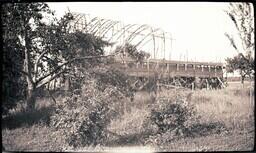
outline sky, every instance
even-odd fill
[[[224,11],[228,9],[228,3],[220,2],[57,2],[47,3],[51,9],[56,11],[56,16],[62,16],[68,9],[72,12],[78,12],[90,14],[90,16],[95,16],[120,21],[126,24],[148,24],[154,27],[163,29],[165,31],[171,33],[173,39],[172,44],[172,48],[167,52],[171,51],[171,59],[178,60],[183,60],[184,55],[186,59],[207,62],[224,62],[226,57],[231,57],[237,54],[237,53],[232,47],[229,41],[224,34],[226,32],[236,36],[237,32],[232,22]]]

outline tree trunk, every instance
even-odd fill
[[[30,56],[31,48],[31,42],[28,35],[28,27],[27,25],[28,21],[24,21],[22,28],[23,28],[24,36],[24,47],[25,55],[24,66],[24,70],[27,74],[26,79],[28,85],[27,100],[27,105],[26,110],[29,111],[34,109],[35,107],[35,101],[36,101],[35,97],[36,87],[33,79],[32,78],[31,61],[31,54]],[[22,40],[21,41],[22,43]]]
[[[244,82],[245,76],[242,75],[241,78],[242,87],[244,88]]]
[[[33,111],[35,109],[36,97],[37,96],[36,89],[34,88],[32,89],[28,89],[27,105],[27,111]]]
[[[37,91],[36,85],[31,82],[27,76],[28,89],[27,94],[27,105],[26,110],[29,111],[34,110],[35,108],[36,99]]]

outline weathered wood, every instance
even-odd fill
[[[224,89],[225,86],[224,84],[219,77],[217,77],[217,78],[221,84]]]
[[[125,61],[127,62],[129,66],[125,67],[121,62],[117,60],[116,62],[111,65],[115,67],[125,71],[128,75],[142,77],[148,77],[152,76],[156,73],[164,78],[172,77],[176,76],[187,77],[201,77],[205,78],[212,77],[218,77],[222,78],[223,76],[222,66],[218,63],[210,63],[215,66],[208,65],[210,64],[205,62],[203,64],[202,61],[200,66],[196,64],[187,64],[187,61],[184,62],[180,61],[176,62],[178,63],[173,63],[173,61],[161,60],[153,60],[151,59],[144,62],[138,63],[132,60]],[[211,70],[211,67],[215,67],[214,70]],[[205,70],[204,67],[209,67]],[[199,63],[201,62],[196,62]]]

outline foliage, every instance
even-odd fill
[[[3,72],[3,78],[2,95],[3,93],[2,107],[3,113],[6,114],[10,108],[14,107],[18,101],[23,100],[26,94],[26,85],[27,87],[26,78],[22,75],[24,60],[25,58],[23,42],[20,41],[20,37],[24,35],[24,31],[30,31],[27,33],[29,37],[33,38],[35,34],[32,30],[32,26],[31,22],[32,18],[35,24],[42,24],[41,20],[43,17],[42,12],[46,12],[51,13],[48,8],[46,4],[40,3],[6,3],[1,5],[1,19],[3,36],[2,34],[3,42],[3,66],[2,64]],[[25,22],[28,26],[23,26]]]
[[[253,9],[252,4],[248,3],[230,3],[230,5],[229,10],[225,11],[234,24],[237,31],[238,31],[239,37],[242,43],[243,50],[240,51],[244,52],[253,51],[255,47],[254,44],[254,34],[253,13]],[[233,36],[226,33],[225,34],[230,41],[232,46],[239,52],[239,49],[236,42],[235,41]]]
[[[228,58],[226,59],[227,65],[227,70],[228,72],[232,72],[236,70],[239,70],[242,78],[242,84],[246,75],[247,76],[251,77],[252,73],[254,70],[254,51],[255,47],[254,40],[254,26],[253,8],[251,4],[249,3],[230,3],[230,7],[228,11],[226,11],[227,14],[234,24],[236,29],[238,32],[240,41],[241,41],[242,48],[239,48],[238,43],[237,43],[232,35],[225,33],[226,36],[229,40],[231,44],[236,50],[238,53],[238,55],[232,58]]]
[[[67,36],[68,42],[67,51],[70,51],[70,55],[69,53],[67,57],[64,58],[68,61],[73,59],[77,57],[96,56],[100,56],[104,55],[103,47],[104,49],[104,47],[109,45],[109,43],[105,41],[104,41],[100,38],[87,33],[83,33],[79,31],[74,32],[76,33],[71,33]],[[81,89],[81,84],[84,80],[87,72],[94,67],[98,66],[99,64],[103,63],[104,60],[99,58],[90,58],[92,59],[82,60],[77,60],[73,62],[66,66],[66,67],[69,71],[61,76],[65,79],[63,80],[68,79],[70,84],[70,88],[69,90]]]
[[[97,82],[99,89],[99,90],[103,91],[104,90],[109,86],[113,86],[120,92],[126,96],[131,96],[131,95],[134,90],[133,90],[131,77],[130,77],[121,71],[110,66],[105,65],[101,65],[97,68],[94,68],[93,76],[98,80]]]
[[[135,62],[142,62],[144,60],[149,58],[150,56],[150,54],[145,52],[146,51],[138,50],[136,46],[131,44],[126,43],[124,46],[119,46],[116,48],[115,53],[119,54],[122,57],[120,58],[129,57],[133,59],[137,61]]]
[[[226,60],[228,64],[227,67],[227,71],[230,72],[234,72],[234,70],[240,70],[240,73],[243,79],[244,79],[245,76],[247,76],[251,77],[252,73],[253,75],[254,69],[254,58],[249,55],[251,54],[249,54],[245,56],[244,57],[242,53],[239,53],[238,55],[232,58],[227,58]]]
[[[109,44],[108,42],[104,41],[100,38],[88,33],[84,33],[79,31],[70,32],[69,23],[74,19],[72,13],[67,13],[56,23],[52,23],[46,27],[42,28],[42,32],[44,29],[48,35],[43,35],[45,36],[42,40],[47,42],[40,44],[45,44],[44,51],[39,55],[39,60],[41,56],[42,60],[38,63],[42,65],[41,62],[48,63],[42,67],[47,70],[45,74],[38,78],[38,82],[36,82],[37,87],[50,82],[51,80],[62,77],[64,80],[68,79],[70,84],[70,90],[80,89],[82,81],[83,81],[86,74],[87,69],[96,65],[100,63],[102,59],[99,58],[104,54],[103,48]],[[43,60],[44,58],[47,60]]]
[[[153,108],[151,114],[151,119],[159,128],[159,132],[165,132],[169,130],[173,130],[178,129],[185,130],[185,129],[190,127],[193,121],[194,121],[195,113],[193,106],[189,105],[185,100],[181,99],[177,99],[175,102],[176,103],[169,102],[168,104],[164,99],[159,101],[158,107]]]
[[[64,100],[58,103],[55,114],[51,118],[51,126],[55,127],[61,133],[66,136],[66,140],[71,146],[78,147],[89,145],[104,144],[107,134],[106,128],[111,119],[116,116],[116,104],[122,104],[123,95],[116,88],[112,86],[107,87],[102,91],[98,89],[97,80],[95,79],[88,79],[83,83],[83,87],[80,93],[76,92],[70,97],[68,97]]]
[[[149,120],[145,122],[145,126],[149,124],[154,126],[153,132],[154,131],[155,131],[152,135],[147,138],[145,143],[152,143],[152,141],[160,141],[166,142],[171,140],[175,138],[176,137],[181,137],[185,135],[189,135],[190,129],[193,125],[198,123],[199,116],[196,115],[195,110],[193,105],[189,104],[186,100],[181,97],[179,97],[172,101],[167,100],[169,99],[159,99],[156,104],[152,106],[151,113]],[[167,137],[163,136],[165,135],[169,135]]]
[[[4,39],[6,40],[10,39],[14,41],[5,41],[6,50],[8,47],[15,48],[19,48],[20,55],[18,54],[22,59],[18,64],[17,68],[18,73],[23,72],[27,86],[27,105],[29,109],[34,109],[37,94],[37,90],[41,87],[43,87],[51,81],[57,78],[62,74],[69,71],[72,71],[79,66],[84,68],[87,65],[92,65],[100,60],[94,58],[94,56],[98,56],[96,58],[103,54],[103,47],[107,45],[108,43],[90,34],[83,33],[79,31],[71,32],[70,27],[70,22],[74,19],[72,14],[68,13],[58,20],[54,16],[53,12],[49,8],[47,4],[41,3],[10,3],[5,6],[9,9],[4,9],[3,21],[7,24],[4,25]],[[83,60],[87,60],[87,62],[81,64]]]
[[[18,101],[23,100],[26,93],[24,89],[26,88],[25,79],[22,75],[17,69],[22,69],[22,65],[21,63],[23,62],[22,55],[18,46],[15,47],[10,47],[5,45],[8,40],[10,42],[15,46],[15,43],[10,41],[15,41],[13,40],[8,39],[10,40],[3,39],[3,49],[2,74],[3,79],[2,82],[2,102],[1,109],[2,107],[2,112],[5,116],[11,108],[15,107]]]

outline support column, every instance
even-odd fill
[[[207,89],[208,91],[209,89],[209,83],[206,77]]]

